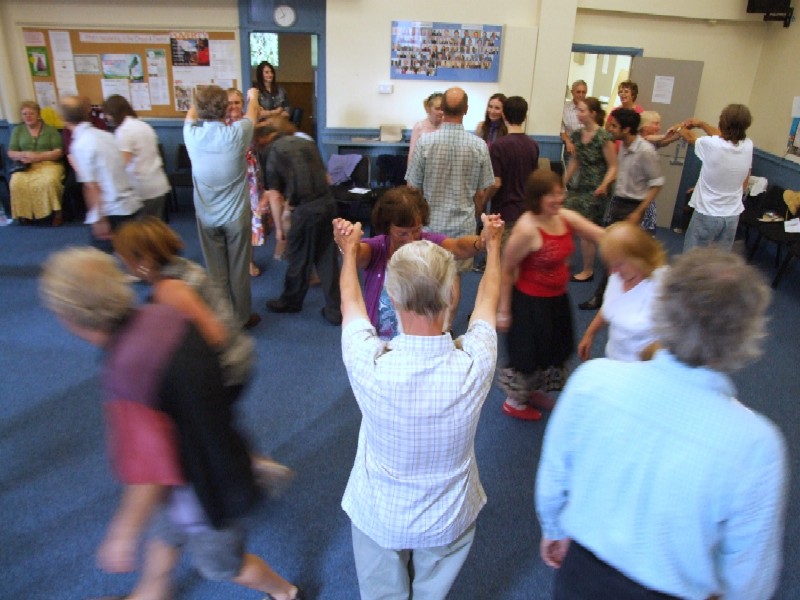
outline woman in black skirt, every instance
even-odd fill
[[[526,187],[525,211],[516,222],[504,251],[500,303],[498,308],[497,325],[499,330],[508,331],[509,363],[500,375],[500,385],[508,396],[503,405],[503,413],[525,420],[539,420],[543,416],[537,408],[551,408],[554,402],[545,392],[562,389],[566,378],[565,362],[575,349],[571,310],[567,293],[570,271],[567,263],[574,250],[573,233],[590,242],[597,244],[604,230],[576,212],[563,208],[565,193],[560,177],[554,172],[537,169],[529,177]]]

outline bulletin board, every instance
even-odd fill
[[[82,29],[56,29],[25,27],[23,31],[26,55],[37,101],[43,107],[56,107],[59,97],[74,95],[88,96],[92,104],[102,104],[103,100],[114,93],[126,97],[140,117],[184,117],[191,104],[193,89],[213,84],[223,88],[238,87],[239,64],[235,32],[193,31],[117,31]]]

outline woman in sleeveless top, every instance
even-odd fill
[[[598,243],[604,230],[574,211],[563,208],[565,193],[560,177],[553,172],[537,169],[529,177],[526,188],[525,211],[516,222],[504,251],[500,300],[497,318],[498,330],[508,331],[508,365],[500,375],[500,386],[508,396],[503,405],[503,413],[525,420],[538,420],[543,416],[537,408],[552,408],[554,401],[545,392],[562,389],[566,378],[565,362],[575,349],[571,310],[567,290],[570,277],[568,261],[574,250],[573,233],[593,244]]]

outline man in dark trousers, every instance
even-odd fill
[[[270,205],[277,204],[273,196],[278,195],[284,199],[284,210],[291,210],[291,227],[288,234],[285,256],[288,263],[285,276],[284,289],[280,297],[267,301],[267,307],[271,312],[286,313],[300,311],[308,289],[312,268],[316,267],[325,298],[322,315],[330,324],[339,325],[342,319],[340,307],[339,278],[339,265],[331,227],[331,223],[336,214],[336,203],[328,184],[327,173],[315,143],[285,131],[282,122],[274,126],[275,132],[270,139],[265,170],[265,185],[271,198]]]

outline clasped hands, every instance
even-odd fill
[[[332,221],[333,225],[334,240],[341,254],[346,254],[350,251],[357,250],[359,244],[363,234],[360,222],[353,224],[345,219],[337,218]]]
[[[495,241],[499,246],[503,235],[505,224],[499,214],[482,214],[481,218],[483,225],[483,229],[481,233],[481,237],[485,248],[489,246],[490,241]]]

